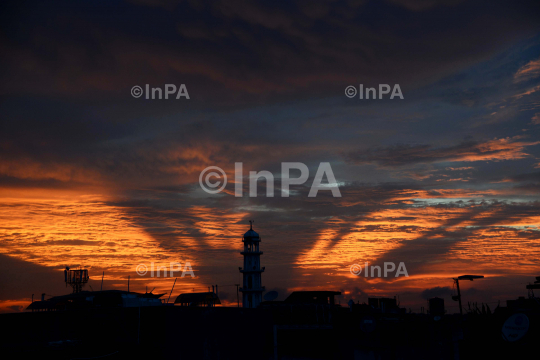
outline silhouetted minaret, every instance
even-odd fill
[[[239,289],[243,294],[243,308],[255,308],[262,302],[262,293],[264,289],[261,282],[261,274],[264,270],[264,266],[261,270],[260,263],[260,257],[263,253],[259,249],[259,244],[261,240],[259,236],[252,228],[253,221],[250,221],[250,230],[243,235],[244,249],[241,253],[244,257],[244,268],[239,268],[243,276],[243,287]]]

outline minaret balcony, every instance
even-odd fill
[[[250,270],[244,269],[244,270],[240,267],[239,266],[239,271],[242,273],[261,273],[265,271],[265,267],[262,267],[262,269],[254,269]]]
[[[241,252],[240,253],[240,254],[245,255],[261,255],[264,253],[261,251],[243,251]]]

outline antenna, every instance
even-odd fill
[[[103,284],[104,276],[104,272],[103,270],[102,277],[101,287],[100,291],[104,290],[103,289]]]
[[[169,303],[170,298],[172,294],[175,284],[177,280],[177,279],[176,277],[172,287],[170,294],[168,298],[167,303]]]
[[[250,224],[250,230],[254,230],[252,228],[252,226],[254,222],[254,220],[249,220]]]
[[[536,282],[535,280],[533,284],[529,283],[530,284],[526,285],[526,289],[528,290],[528,297],[532,299],[536,299],[534,293],[533,289],[540,289],[540,277],[536,277]]]
[[[82,287],[87,283],[89,279],[88,270],[86,269],[82,269],[72,270],[67,265],[64,271],[64,274],[66,285],[70,285],[73,289],[73,293],[78,293],[82,291]]]

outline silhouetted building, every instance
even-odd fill
[[[435,316],[442,316],[445,314],[444,299],[436,297],[429,299],[429,311],[430,315]]]
[[[335,305],[334,295],[341,295],[341,292],[335,291],[295,291],[285,299],[284,303],[297,304],[308,304],[331,305]]]
[[[213,307],[217,304],[221,304],[220,300],[217,295],[213,292],[205,292],[201,293],[188,293],[180,294],[176,299],[174,303],[176,304],[180,304],[180,306],[188,306],[209,307]]]
[[[540,309],[540,303],[538,299],[533,297],[533,298],[518,297],[520,298],[513,300],[507,300],[507,306],[508,308],[516,311],[520,310],[529,309]]]
[[[252,221],[250,221],[250,230],[245,233],[242,241],[244,242],[244,249],[241,253],[244,257],[244,267],[239,269],[243,276],[243,287],[239,289],[243,294],[243,308],[257,308],[262,301],[262,293],[264,289],[261,282],[261,273],[265,270],[264,266],[261,270],[260,261],[260,255],[264,254],[259,249],[259,244],[261,240],[258,233],[252,230]]]
[[[32,302],[27,308],[27,310],[38,311],[56,311],[73,309],[96,308],[142,307],[153,306],[159,306],[164,305],[160,299],[164,294],[140,293],[130,292],[119,290],[105,290],[103,291],[81,291],[76,293],[60,296],[53,297],[47,300],[37,301]]]
[[[368,304],[375,309],[380,311],[382,313],[406,313],[406,308],[400,308],[395,297],[393,298],[368,298]]]

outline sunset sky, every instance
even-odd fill
[[[540,273],[540,1],[384,0],[314,1],[130,1],[2,2],[0,14],[0,311],[23,311],[34,297],[68,294],[61,271],[67,266],[88,268],[91,280],[85,289],[99,290],[104,271],[104,289],[126,289],[129,275],[131,291],[170,292],[175,277],[157,278],[136,275],[137,264],[168,266],[170,262],[190,263],[196,276],[179,278],[172,294],[205,290],[217,283],[223,304],[236,306],[236,286],[240,281],[242,237],[252,220],[262,239],[263,285],[284,297],[296,290],[342,290],[339,302],[367,301],[368,296],[399,296],[402,306],[418,312],[430,296],[444,297],[449,313],[459,310],[451,299],[453,275],[480,274],[487,278],[462,284],[463,300],[505,305],[506,300],[526,295],[525,285]],[[410,277],[368,278],[351,275],[351,264],[380,265],[386,262],[404,263]],[[345,97],[346,86],[399,84],[404,98],[362,99]],[[310,177],[304,185],[292,185],[290,197],[281,197],[281,162],[303,162],[309,167]],[[190,98],[137,99],[131,95],[133,85],[165,88],[165,84],[185,85]],[[319,191],[317,197],[307,197],[320,162],[330,162],[342,197],[333,197],[331,191]],[[199,185],[199,174],[208,166],[220,166],[229,178],[224,192],[207,194]],[[269,171],[275,176],[275,197],[267,197],[264,180],[258,182],[258,197],[249,197],[248,171]],[[244,163],[243,197],[234,197],[234,163]]]

